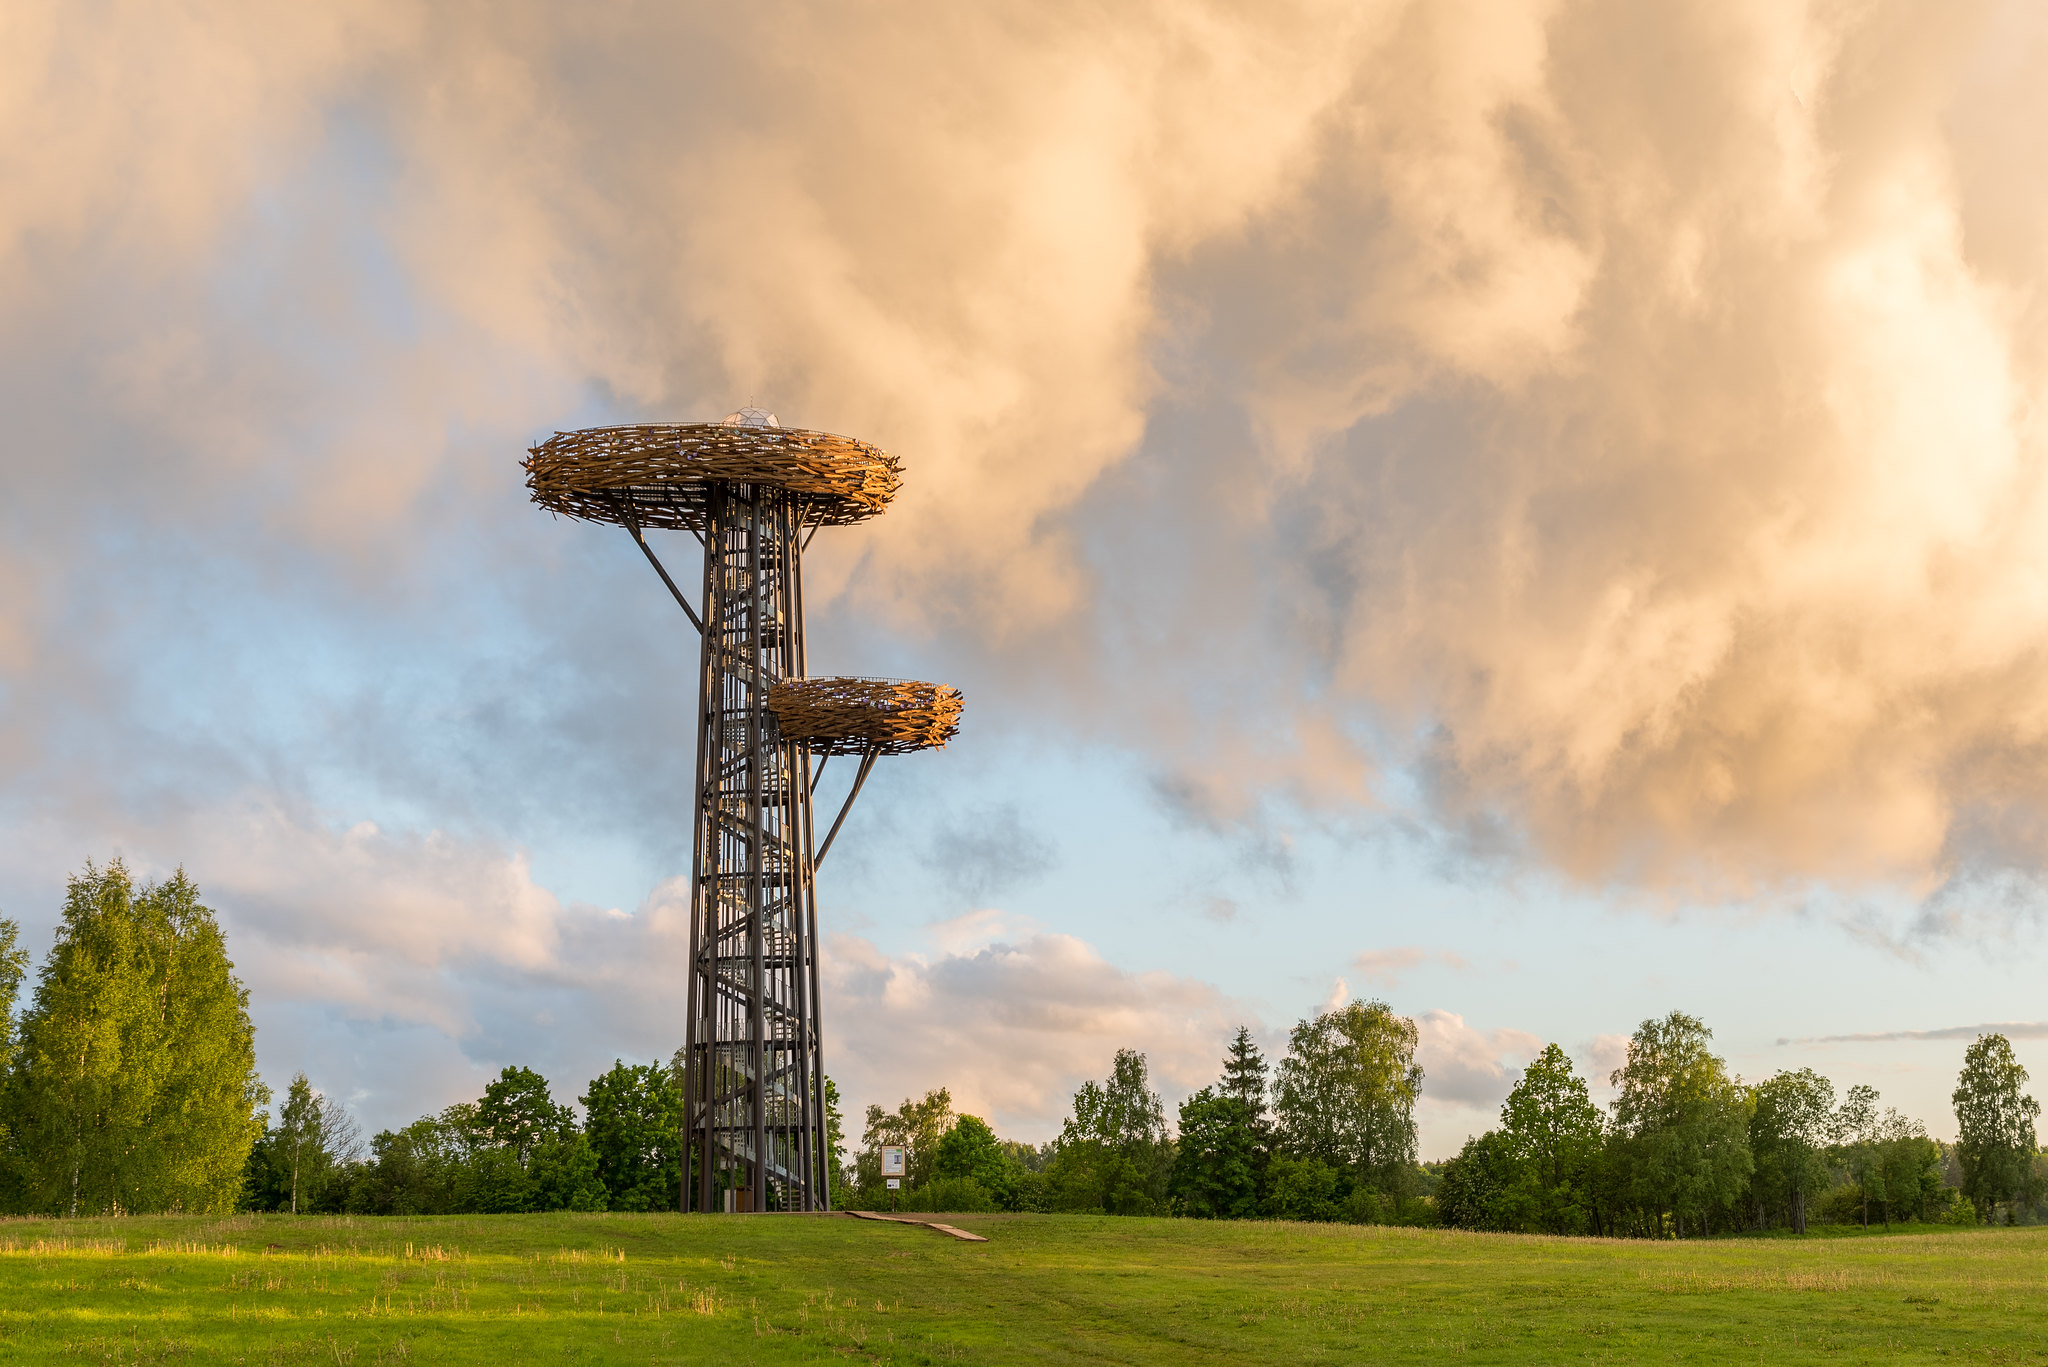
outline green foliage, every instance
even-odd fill
[[[1197,1218],[1249,1218],[1259,1213],[1260,1134],[1257,1114],[1240,1096],[1205,1087],[1185,1100],[1179,1109],[1179,1134],[1169,1191],[1180,1213]]]
[[[1981,1035],[1968,1049],[1952,1098],[1958,1125],[1956,1154],[1962,1173],[1961,1191],[1975,1203],[1980,1219],[1989,1222],[1999,1205],[2006,1205],[2008,1221],[2014,1220],[2018,1203],[2036,1199],[2039,1188],[2032,1160],[2038,1146],[2034,1122],[2040,1113],[2039,1103],[2021,1091],[2029,1078],[2003,1034]]]
[[[462,1213],[507,1214],[528,1212],[537,1209],[537,1186],[516,1147],[507,1144],[476,1147],[452,1165],[451,1210]]]
[[[1339,1172],[1318,1157],[1298,1155],[1283,1151],[1273,1156],[1268,1173],[1269,1190],[1262,1213],[1277,1219],[1310,1222],[1325,1222],[1339,1220],[1342,1214],[1338,1198]]]
[[[26,975],[29,962],[29,953],[19,947],[19,925],[11,919],[0,918],[0,1073],[11,1072],[16,1062],[18,1036],[14,1014],[20,985]]]
[[[535,1210],[603,1211],[608,1208],[608,1193],[600,1174],[599,1156],[585,1135],[577,1135],[545,1141],[534,1152],[528,1169],[533,1185]]]
[[[961,1115],[942,1137],[935,1152],[932,1171],[934,1184],[950,1179],[965,1179],[976,1184],[994,1205],[987,1208],[1014,1208],[1014,1190],[1021,1171],[985,1121],[973,1115]],[[985,1208],[978,1206],[955,1205],[942,1208],[964,1210]]]
[[[617,1211],[643,1211],[675,1208],[680,1200],[684,1102],[668,1071],[655,1065],[626,1065],[616,1061],[613,1068],[589,1084],[588,1093],[579,1098],[585,1109],[585,1135],[597,1158],[597,1171],[607,1195],[608,1208]]]
[[[1515,1194],[1523,1179],[1524,1164],[1510,1138],[1497,1129],[1467,1140],[1460,1153],[1441,1168],[1434,1203],[1441,1222],[1449,1227],[1477,1230],[1507,1230],[1516,1227]]]
[[[829,1075],[824,1078],[824,1102],[827,1136],[826,1141],[829,1158],[828,1168],[834,1185],[840,1184],[845,1167],[847,1145],[844,1133],[844,1124],[839,1091],[834,1080]],[[680,1092],[683,1074],[677,1070],[671,1075]]]
[[[292,1079],[274,1129],[264,1117],[264,1130],[249,1157],[245,1196],[250,1209],[295,1212],[324,1209],[328,1192],[344,1166],[359,1157],[359,1132],[343,1106],[313,1089],[304,1072]]]
[[[487,1087],[473,1109],[474,1142],[480,1146],[510,1147],[522,1165],[541,1144],[575,1133],[574,1114],[566,1107],[552,1102],[547,1081],[535,1071],[524,1067],[508,1066]]]
[[[321,1208],[376,1215],[507,1214],[558,1210],[603,1211],[610,1198],[600,1174],[600,1156],[583,1132],[549,1132],[522,1158],[516,1142],[490,1143],[490,1130],[478,1121],[481,1103],[458,1103],[435,1117],[424,1117],[401,1130],[380,1132],[371,1140],[369,1160],[338,1168],[320,1202]]]
[[[1856,1221],[1868,1228],[1873,1206],[1886,1228],[1896,1219],[1931,1219],[1948,1210],[1949,1199],[1942,1181],[1940,1147],[1925,1135],[1924,1127],[1893,1110],[1877,1111],[1878,1092],[1867,1086],[1853,1087],[1834,1119],[1837,1141],[1832,1153],[1848,1180],[1844,1190],[1854,1196]],[[1833,1210],[1844,1210],[1839,1196]]]
[[[1561,1046],[1552,1042],[1532,1061],[1502,1107],[1500,1128],[1518,1168],[1501,1213],[1504,1227],[1559,1234],[1582,1234],[1592,1225],[1595,1208],[1595,1176],[1606,1134],[1600,1111],[1591,1100],[1586,1084],[1576,1073]]]
[[[1254,1128],[1263,1135],[1267,1116],[1268,1065],[1246,1026],[1240,1025],[1228,1046],[1222,1078],[1215,1089],[1218,1095],[1237,1101],[1249,1111]]]
[[[1028,1174],[1042,1173],[1049,1164],[1052,1156],[1051,1144],[1035,1146],[1025,1141],[1004,1140],[999,1142],[1005,1154],[1019,1169]]]
[[[1312,1157],[1357,1181],[1388,1191],[1415,1159],[1416,1134],[1413,1113],[1424,1073],[1413,1060],[1419,1035],[1412,1020],[1395,1015],[1384,1002],[1353,1003],[1298,1024],[1290,1034],[1290,1053],[1279,1066],[1275,1087],[1275,1107],[1279,1145],[1299,1157]]]
[[[181,870],[167,882],[137,887],[119,859],[102,869],[92,864],[70,881],[56,941],[39,974],[34,999],[19,1024],[5,1106],[20,1200],[32,1209],[76,1213],[168,1211],[226,1212],[237,1203],[252,1147],[264,1129],[257,1110],[270,1099],[255,1073],[253,1025],[216,921]]]
[[[19,1049],[15,1010],[20,985],[27,971],[30,956],[18,946],[19,926],[10,919],[0,918],[0,1209],[18,1209],[22,1176],[19,1155],[13,1131],[18,1121],[6,1103],[5,1084],[14,1075]]]
[[[1754,1088],[1749,1133],[1753,1164],[1752,1191],[1754,1204],[1761,1209],[1778,1213],[1794,1231],[1805,1233],[1809,1203],[1825,1189],[1829,1180],[1828,1147],[1834,1128],[1835,1093],[1832,1082],[1809,1069],[1779,1072]]]
[[[1627,1061],[1611,1078],[1619,1093],[1614,1104],[1616,1198],[1630,1210],[1637,1233],[1660,1234],[1668,1216],[1671,1234],[1701,1233],[1732,1224],[1731,1208],[1745,1191],[1753,1167],[1748,1140],[1750,1097],[1707,1046],[1713,1033],[1698,1019],[1675,1010],[1662,1020],[1646,1020],[1631,1038]]]
[[[986,1213],[1005,1208],[994,1193],[973,1176],[936,1174],[920,1187],[901,1192],[896,1208],[901,1211],[924,1212]]]
[[[854,1201],[887,1204],[888,1196],[880,1164],[880,1149],[885,1146],[903,1146],[906,1151],[905,1188],[916,1188],[929,1179],[938,1144],[954,1121],[950,1092],[944,1087],[929,1090],[922,1100],[914,1102],[906,1098],[896,1113],[885,1112],[879,1105],[868,1105],[861,1151],[856,1154]]]
[[[372,1137],[370,1162],[351,1174],[344,1208],[352,1213],[388,1215],[440,1214],[454,1211],[468,1149],[461,1125],[436,1117],[424,1117],[397,1131],[382,1131]],[[466,1194],[475,1195],[473,1184]]]
[[[1072,1112],[1061,1133],[1047,1176],[1057,1209],[1097,1210],[1113,1214],[1149,1214],[1164,1210],[1174,1149],[1167,1135],[1162,1103],[1150,1087],[1144,1054],[1123,1048],[1116,1053],[1109,1079],[1101,1084],[1088,1080],[1074,1096]]]

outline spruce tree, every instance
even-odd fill
[[[235,977],[218,924],[182,869],[166,882],[138,887],[118,858],[103,869],[92,864],[69,881],[62,923],[22,1021],[8,1099],[26,1201],[32,1208],[69,1214],[166,1211],[225,1212],[233,1208],[268,1093],[257,1078],[246,991]]]
[[[1249,1110],[1254,1126],[1263,1130],[1267,1109],[1268,1065],[1246,1026],[1240,1025],[1228,1047],[1222,1078],[1216,1090],[1218,1094],[1239,1101]]]

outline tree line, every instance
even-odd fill
[[[221,1213],[238,1209],[382,1214],[674,1209],[679,1199],[683,1102],[680,1062],[614,1065],[576,1096],[583,1115],[553,1099],[547,1080],[530,1068],[508,1066],[477,1098],[365,1140],[344,1107],[297,1074],[278,1105],[258,1075],[247,991],[236,978],[218,922],[182,870],[162,883],[138,883],[118,859],[71,878],[55,938],[24,1009],[15,1010],[30,965],[15,923],[0,918],[0,1210],[71,1215],[159,1212]]]
[[[1499,1123],[1444,1163],[1417,1162],[1415,1110],[1424,1082],[1415,1023],[1377,1001],[1351,1003],[1297,1023],[1274,1064],[1241,1026],[1226,1046],[1220,1076],[1181,1103],[1171,1126],[1142,1052],[1118,1050],[1106,1077],[1078,1089],[1058,1137],[1041,1146],[1001,1139],[981,1117],[957,1114],[944,1086],[892,1111],[868,1106],[861,1146],[848,1162],[835,1085],[826,1085],[837,1206],[967,1211],[994,1209],[1446,1225],[1477,1229],[1666,1237],[1856,1221],[2032,1222],[2048,1216],[2027,1074],[2004,1037],[1988,1033],[1969,1046],[1953,1095],[1959,1139],[1943,1145],[1861,1085],[1838,1097],[1830,1080],[1803,1068],[1750,1084],[1730,1074],[1703,1022],[1677,1011],[1637,1028],[1603,1109],[1556,1043],[1531,1062],[1502,1106]],[[534,1069],[507,1066],[479,1097],[365,1140],[345,1108],[296,1075],[277,1106],[256,1072],[253,1025],[217,922],[186,875],[139,885],[118,860],[69,879],[58,931],[24,1008],[15,1009],[30,966],[14,923],[0,919],[0,1209],[54,1214],[254,1210],[407,1214],[676,1209],[684,1178],[682,1061],[614,1065],[577,1094],[581,1119]],[[883,1145],[907,1149],[903,1190],[887,1189],[879,1164]]]
[[[1243,1026],[1228,1044],[1220,1078],[1185,1100],[1172,1135],[1140,1053],[1119,1050],[1107,1081],[1083,1085],[1059,1137],[1041,1148],[998,1140],[979,1117],[952,1115],[949,1092],[939,1088],[891,1113],[870,1106],[862,1146],[842,1185],[845,1205],[964,1211],[996,1209],[1443,1225],[1482,1230],[1638,1237],[1682,1237],[1823,1224],[2033,1222],[2048,1218],[2048,1161],[2038,1147],[2027,1074],[2003,1036],[1987,1033],[1969,1046],[1953,1095],[1959,1139],[1943,1145],[1861,1085],[1838,1098],[1832,1082],[1809,1069],[1785,1070],[1752,1085],[1730,1074],[1703,1022],[1679,1011],[1641,1024],[1609,1080],[1616,1098],[1603,1110],[1561,1046],[1550,1043],[1524,1071],[1501,1108],[1500,1123],[1442,1163],[1416,1163],[1414,1108],[1424,1075],[1415,1062],[1416,1027],[1382,1002],[1354,1003],[1297,1024],[1286,1056],[1272,1070]],[[910,1152],[904,1191],[890,1194],[880,1178],[880,1146],[901,1144]]]
[[[1477,1229],[1662,1237],[1779,1228],[1803,1232],[1811,1219],[1831,1224],[2029,1222],[2043,1217],[2044,1169],[2034,1125],[2041,1108],[2023,1089],[2028,1077],[2003,1035],[1985,1034],[1969,1046],[1952,1095],[1959,1135],[1953,1146],[1932,1141],[1921,1123],[1880,1105],[1876,1089],[1856,1085],[1838,1100],[1834,1084],[1811,1069],[1783,1070],[1753,1085],[1733,1076],[1711,1048],[1712,1032],[1697,1018],[1676,1011],[1642,1024],[1630,1039],[1625,1063],[1609,1076],[1617,1095],[1605,1113],[1595,1104],[1561,1048],[1553,1043],[1527,1068],[1501,1109],[1499,1127],[1471,1140],[1438,1173],[1435,1205],[1442,1223]]]
[[[1285,1056],[1274,1067],[1242,1026],[1228,1045],[1221,1077],[1180,1104],[1177,1128],[1169,1128],[1161,1098],[1150,1086],[1146,1056],[1133,1049],[1118,1050],[1106,1079],[1083,1083],[1057,1138],[1042,1146],[999,1141],[980,1117],[953,1115],[949,1090],[939,1088],[891,1113],[870,1105],[862,1144],[842,1184],[842,1205],[883,1208],[893,1200],[880,1173],[880,1149],[887,1144],[906,1148],[908,1177],[893,1198],[902,1209],[1082,1211],[1135,1215],[1432,1223],[1432,1174],[1416,1161],[1415,1109],[1425,1074],[1414,1058],[1419,1036],[1414,1022],[1376,1001],[1350,1004],[1296,1024]]]

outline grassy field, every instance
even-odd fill
[[[0,1221],[0,1359],[11,1362],[486,1363],[544,1362],[773,1363],[846,1360],[897,1363],[1388,1363],[2048,1361],[2048,1228],[1653,1244],[1357,1227],[1029,1216],[951,1216],[991,1241],[969,1245],[928,1230],[835,1217],[554,1216],[410,1219],[288,1218]]]

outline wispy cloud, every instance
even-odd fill
[[[1875,1042],[1972,1040],[1979,1036],[1994,1033],[2020,1039],[2048,1039],[2048,1022],[2013,1021],[1920,1030],[1901,1030],[1805,1037],[1779,1037],[1776,1042],[1779,1046]]]
[[[1388,989],[1397,986],[1402,977],[1426,963],[1439,964],[1453,970],[1464,970],[1470,966],[1463,957],[1447,949],[1429,949],[1417,946],[1401,946],[1364,951],[1354,956],[1351,964],[1367,981]]]

